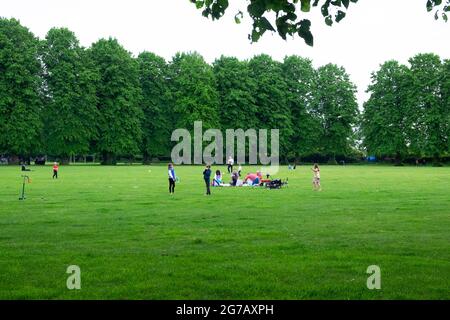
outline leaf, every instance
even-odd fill
[[[193,0],[190,2],[195,2],[196,8],[199,9],[203,7],[204,3],[204,1],[197,1]]]
[[[331,0],[327,0],[324,4],[323,6],[322,4],[321,11],[322,15],[325,17],[329,15],[329,10],[328,10]]]
[[[309,12],[310,10],[311,4],[311,0],[301,0],[301,11],[305,12]]]
[[[251,17],[255,17],[257,18],[261,17],[264,13],[266,9],[264,5],[261,1],[253,1],[248,5],[247,10]]]
[[[341,4],[341,0],[334,0],[336,1],[332,1],[331,4],[334,6],[340,7],[342,3]]]
[[[325,23],[329,26],[332,26],[333,22],[333,20],[330,14],[329,17],[328,15],[325,19]]]
[[[340,23],[339,22],[346,16],[346,13],[340,10],[339,10],[336,15],[336,22]]]
[[[310,30],[311,24],[310,20],[304,19],[300,21],[300,26],[298,32],[299,36],[304,39],[306,44],[310,46],[313,46],[313,36]]]
[[[243,15],[242,11],[239,11],[235,16],[235,22],[236,24],[240,24],[241,22],[242,17],[243,19]]]
[[[261,29],[261,33],[265,33],[263,32],[267,30],[274,31],[276,31],[275,30],[271,24],[267,19],[268,18],[262,17],[259,22],[258,25],[262,30]]]
[[[253,29],[251,36],[248,37],[250,38],[252,42],[257,42],[261,36],[261,35],[258,31],[254,30]]]

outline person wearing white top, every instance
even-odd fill
[[[231,174],[233,171],[234,160],[232,156],[231,155],[228,159],[228,172]]]
[[[174,168],[172,163],[169,163],[168,166],[168,170],[169,188],[169,192],[170,194],[174,194],[175,185],[176,177]]]

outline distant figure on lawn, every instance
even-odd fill
[[[234,160],[232,156],[230,156],[227,163],[228,163],[228,172],[230,175],[233,171]]]
[[[233,171],[232,175],[232,179],[230,185],[233,186],[237,186],[237,182],[239,178],[239,173],[235,171]]]
[[[174,194],[175,185],[176,177],[174,167],[172,163],[169,163],[168,166],[168,170],[169,188],[169,192],[170,194]]]
[[[261,183],[262,175],[260,171],[256,172],[258,173],[248,173],[245,178],[244,181],[244,183],[247,183],[247,185],[258,185]]]
[[[53,174],[52,178],[55,179],[55,178],[58,179],[58,175],[59,167],[57,163],[58,162],[54,162],[53,169]]]
[[[210,181],[211,173],[210,164],[209,166],[208,164],[203,172],[203,176],[206,186],[206,195],[211,195],[210,186]]]
[[[317,163],[316,162],[311,170],[313,171],[313,182],[312,180],[313,186],[313,190],[316,191],[321,191],[320,178],[320,169]]]
[[[26,166],[24,162],[22,162],[21,165],[21,171],[32,171],[30,169],[26,168]]]

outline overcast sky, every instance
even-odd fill
[[[36,35],[43,39],[50,27],[67,27],[76,33],[82,45],[86,47],[100,38],[109,36],[117,38],[125,48],[136,55],[145,50],[154,52],[169,60],[177,51],[198,51],[210,63],[216,58],[223,54],[245,59],[260,53],[266,53],[281,61],[285,56],[294,54],[311,58],[316,67],[330,62],[344,66],[358,88],[358,98],[360,103],[367,99],[366,89],[370,81],[370,73],[376,70],[381,63],[390,59],[395,59],[403,63],[407,63],[408,58],[418,53],[433,52],[444,58],[450,58],[450,23],[434,20],[433,15],[426,11],[426,0],[361,0],[356,4],[351,4],[347,17],[339,23],[330,28],[323,23],[318,9],[311,16],[315,44],[313,48],[309,47],[299,38],[283,40],[276,35],[268,33],[256,44],[251,44],[247,37],[250,30],[251,20],[247,15],[241,24],[234,24],[234,14],[240,9],[245,12],[246,0],[230,0],[231,4],[226,15],[221,20],[213,22],[201,16],[201,11],[187,0],[7,0],[2,0],[0,16],[17,18]]]

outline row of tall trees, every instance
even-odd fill
[[[450,147],[450,60],[441,61],[440,57],[434,54],[419,54],[409,60],[409,66],[402,65],[396,61],[388,61],[382,65],[378,71],[372,74],[372,83],[369,87],[370,99],[365,103],[362,117],[361,130],[365,147],[369,153],[381,156],[392,156],[400,163],[405,157],[412,156],[418,158],[426,156],[434,158],[435,163],[439,163],[440,156],[448,154]]]
[[[356,88],[343,68],[332,64],[315,69],[310,60],[297,56],[287,56],[282,63],[263,54],[244,61],[231,57],[222,56],[210,65],[197,53],[178,53],[169,62],[151,52],[144,52],[134,57],[114,39],[101,39],[87,48],[81,47],[74,33],[64,28],[53,28],[41,41],[15,19],[0,19],[0,154],[26,157],[46,154],[66,160],[75,155],[98,154],[105,164],[114,163],[117,157],[142,156],[145,162],[154,157],[169,156],[174,143],[170,141],[172,131],[177,128],[193,129],[194,121],[203,121],[203,128],[236,129],[280,129],[280,155],[290,159],[316,155],[335,161],[335,157],[355,154],[357,146],[364,146],[370,154],[406,156],[412,154],[438,157],[448,152],[449,102],[449,64],[432,55],[419,55],[411,60],[411,68],[392,62],[386,63],[373,77],[373,82],[369,89],[371,96],[361,116],[355,97]]]

